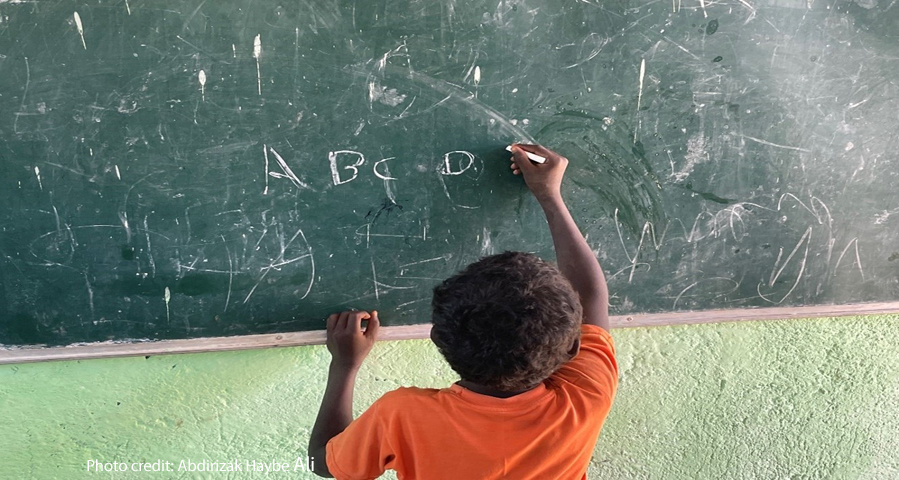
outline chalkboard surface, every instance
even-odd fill
[[[431,287],[478,257],[504,250],[525,250],[552,257],[551,241],[540,211],[518,178],[510,175],[505,144],[538,140],[572,159],[564,190],[567,200],[608,274],[614,314],[899,300],[899,5],[889,0],[756,0],[631,2],[506,0],[496,1],[171,1],[73,2],[0,0],[0,344],[17,345],[198,337],[322,329],[326,314],[350,307],[380,310],[386,324],[428,323]]]

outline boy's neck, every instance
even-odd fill
[[[515,396],[533,389],[536,385],[523,390],[515,391],[505,391],[496,389],[491,387],[468,381],[462,380],[458,380],[457,384],[476,393],[498,398],[509,398]]]

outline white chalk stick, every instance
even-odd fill
[[[525,151],[526,154],[529,159],[533,162],[542,164],[546,162],[546,158],[527,151]],[[506,150],[510,152],[512,151],[511,145],[506,147]]]

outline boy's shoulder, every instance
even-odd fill
[[[385,393],[373,403],[370,409],[380,416],[389,416],[392,414],[407,415],[417,413],[422,413],[428,411],[427,406],[430,405],[436,407],[439,403],[438,398],[445,389],[410,387],[400,387]]]
[[[383,394],[376,402],[388,404],[400,404],[404,403],[426,401],[431,400],[439,396],[447,389],[425,388],[412,386],[408,387],[399,387]]]
[[[389,399],[395,401],[400,401],[404,399],[415,398],[431,398],[439,394],[444,389],[428,388],[411,386],[409,387],[399,387],[393,390],[387,392],[382,395],[381,399]]]
[[[618,380],[618,367],[616,358],[615,345],[611,334],[603,328],[595,325],[585,324],[581,326],[581,340],[579,352],[574,358],[565,364],[550,377],[550,383],[570,392],[577,392],[591,396],[598,396],[606,399],[610,408],[611,400],[617,392]],[[566,384],[572,388],[564,388]]]

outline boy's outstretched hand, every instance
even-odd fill
[[[327,320],[327,347],[332,356],[332,362],[337,365],[352,369],[357,369],[371,350],[377,338],[379,327],[378,313],[374,310],[370,313],[362,311],[346,311],[330,315]],[[362,324],[365,319],[368,323],[363,331]]]
[[[511,145],[513,155],[510,159],[512,163],[510,167],[515,175],[523,175],[528,187],[539,201],[550,200],[561,196],[561,181],[568,164],[568,159],[540,145],[520,144]],[[533,163],[526,155],[526,151],[545,157],[547,162],[541,164]]]

